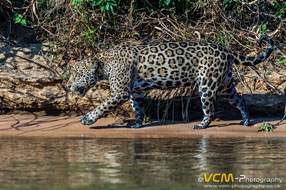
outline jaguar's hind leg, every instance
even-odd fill
[[[233,80],[231,76],[231,71],[229,71],[228,75],[224,80],[221,85],[221,89],[219,89],[219,95],[226,99],[233,105],[238,109],[240,110],[243,120],[243,121],[239,122],[243,125],[248,126],[250,125],[249,117],[249,114],[247,106],[244,100],[237,92],[233,83]]]
[[[136,119],[135,123],[133,122],[129,122],[127,125],[127,127],[134,128],[140,128],[142,125],[144,115],[143,112],[144,96],[144,94],[140,92],[136,93],[132,93],[132,95],[130,97],[130,101],[134,111],[135,111],[136,115]]]
[[[230,102],[230,104],[234,105],[236,108],[240,110],[243,119],[244,120],[240,122],[242,125],[249,126],[250,124],[249,118],[249,114],[247,106],[244,100],[236,91],[236,90],[234,86],[231,88],[227,90],[228,94],[222,94],[221,96],[226,99]]]
[[[214,118],[215,113],[214,106],[214,96],[206,96],[205,97],[206,93],[203,93],[201,96],[202,107],[204,115],[204,117],[200,124],[192,126],[193,129],[203,129],[208,127],[211,122]]]
[[[213,87],[215,88],[209,91],[207,87],[201,87],[199,90],[201,99],[203,114],[204,112],[204,117],[200,124],[192,126],[193,129],[203,129],[208,127],[211,122],[214,118],[215,114],[214,103],[216,96],[217,87]],[[217,86],[217,84],[213,84],[215,85]]]

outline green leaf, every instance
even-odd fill
[[[26,26],[27,24],[25,19],[22,19],[20,22],[21,24]]]
[[[90,29],[89,34],[93,35],[96,31],[97,30],[91,30]]]
[[[16,13],[13,19],[15,24],[19,23],[26,26],[27,25],[26,21],[23,17],[23,15],[19,14]]]
[[[96,6],[101,5],[104,0],[99,0],[93,5]]]
[[[167,6],[170,4],[171,0],[164,0],[164,4]]]
[[[266,30],[267,27],[266,24],[263,24],[262,26],[262,30]]]
[[[285,59],[283,60],[282,60],[276,63],[277,64],[279,64],[286,63],[286,59]]]
[[[139,36],[139,33],[135,31],[136,32],[133,32],[134,37],[135,35]]]
[[[221,44],[223,47],[225,45],[222,33],[220,32],[218,32],[217,40],[217,44]]]
[[[267,24],[265,22],[263,25],[262,23],[261,30],[262,31],[264,31],[262,32],[266,31],[267,27]]]
[[[106,3],[105,8],[106,11],[109,11],[109,3]]]
[[[105,8],[105,6],[100,6],[101,11],[104,12]]]
[[[109,3],[110,5],[111,7],[111,5],[116,7],[118,5],[115,3]]]
[[[23,16],[20,14],[16,14],[14,20],[15,23],[20,23],[21,21]]]
[[[266,71],[265,70],[264,75],[271,75],[273,73]]]
[[[159,0],[159,6],[161,9],[162,5],[163,0]]]
[[[276,127],[271,124],[267,122],[263,122],[263,124],[261,126],[257,127],[257,130],[260,131],[269,132],[273,132],[275,128]]]
[[[77,5],[84,2],[84,0],[72,0],[72,4],[71,2],[72,5]]]
[[[113,6],[110,6],[110,11],[111,9],[112,14],[114,14],[114,11]]]
[[[143,121],[146,122],[150,122],[151,118],[152,117],[146,116],[144,116]]]

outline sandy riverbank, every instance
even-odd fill
[[[216,138],[239,137],[247,137],[254,138],[258,137],[267,138],[275,138],[277,137],[286,138],[286,121],[280,125],[272,132],[257,132],[257,127],[264,121],[270,121],[270,123],[277,123],[280,118],[255,118],[251,120],[252,126],[250,127],[246,127],[239,125],[240,120],[222,121],[213,121],[210,128],[202,130],[193,130],[190,126],[199,122],[199,121],[188,123],[176,123],[168,122],[164,124],[160,124],[156,122],[151,123],[140,129],[133,129],[127,128],[122,124],[116,124],[116,120],[113,118],[105,118],[101,119],[91,126],[84,126],[79,123],[78,117],[72,116],[48,116],[26,115],[17,115],[0,115],[0,137],[6,136],[7,137],[38,137],[61,138],[71,137],[80,138],[84,137],[89,138]]]

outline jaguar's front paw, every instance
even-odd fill
[[[246,126],[250,126],[250,122],[249,119],[246,119],[242,121],[241,120],[240,124]]]
[[[134,122],[128,122],[128,124],[126,126],[129,128],[141,128],[142,127],[142,123]]]
[[[200,129],[205,129],[205,127],[200,125],[193,125],[192,128],[193,129],[197,130]]]
[[[96,122],[97,119],[94,117],[92,117],[92,115],[88,113],[86,115],[80,116],[80,123],[84,125],[90,125]]]

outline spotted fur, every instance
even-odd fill
[[[221,95],[240,110],[243,120],[241,123],[247,127],[249,124],[249,116],[247,107],[244,101],[237,92],[233,83],[231,67],[232,63],[248,66],[257,64],[266,60],[274,50],[274,44],[272,39],[267,36],[262,36],[259,41],[260,47],[262,40],[268,40],[268,47],[264,53],[256,57],[247,57],[228,50],[215,44],[200,42],[176,42],[141,44],[142,45],[125,43],[99,54],[92,58],[90,57],[78,63],[74,68],[68,84],[71,91],[77,91],[80,95],[84,95],[87,90],[98,81],[105,79],[109,80],[110,88],[110,95],[106,101],[92,111],[80,117],[80,122],[85,125],[91,125],[101,117],[105,116],[109,111],[130,100],[137,117],[136,122],[127,126],[137,128],[142,126],[143,116],[143,102],[144,98],[143,91],[155,88],[160,89],[166,89],[190,86],[196,83],[198,84],[204,116],[202,122],[198,125],[193,126],[194,129],[202,129],[207,127],[214,118],[214,102],[217,94]]]

